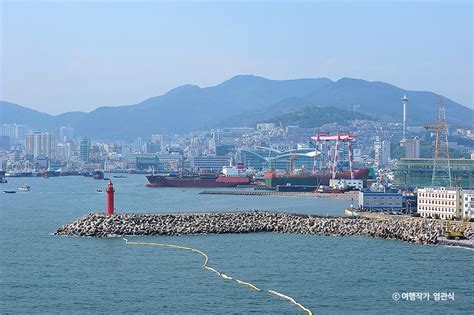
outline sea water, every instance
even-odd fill
[[[268,294],[266,290],[274,290],[290,296],[316,314],[337,313],[459,313],[472,314],[474,300],[473,271],[474,251],[460,248],[411,244],[396,241],[356,237],[332,237],[265,233],[255,234],[164,237],[128,237],[134,241],[167,243],[193,247],[203,251],[211,258],[208,265],[230,276],[249,282],[264,290],[259,292],[224,279],[202,267],[204,257],[192,252],[169,248],[126,245],[121,238],[92,238],[62,237],[51,235],[58,227],[92,211],[105,211],[105,193],[96,193],[97,188],[105,189],[107,181],[81,177],[60,177],[56,178],[11,178],[7,184],[1,184],[1,190],[16,190],[24,181],[31,185],[31,191],[0,195],[0,313],[145,313],[236,314],[248,313],[293,314],[302,313],[301,309],[279,297]],[[351,201],[347,200],[267,196],[199,195],[202,189],[148,188],[144,186],[146,180],[143,175],[127,175],[127,179],[113,179],[116,192],[116,207],[118,212],[174,213],[179,212],[259,209],[328,215],[340,215]],[[402,297],[409,293],[423,293],[424,300],[396,299],[398,293]],[[437,293],[454,293],[454,299],[436,300]]]

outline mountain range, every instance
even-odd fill
[[[389,121],[401,121],[402,113],[401,97],[406,93],[409,99],[408,110],[408,121],[412,126],[435,122],[440,96],[432,92],[422,91],[410,91],[382,82],[371,82],[359,79],[345,78],[335,81],[325,78],[286,80],[273,80],[251,75],[239,75],[215,86],[203,88],[193,85],[184,85],[171,90],[163,95],[150,98],[138,104],[112,107],[108,106],[100,107],[90,112],[69,112],[54,116],[11,103],[0,101],[0,123],[14,123],[26,125],[36,130],[47,130],[56,132],[60,126],[69,126],[74,128],[76,135],[89,137],[95,139],[132,139],[138,136],[147,137],[155,133],[178,133],[213,127],[250,126],[258,122],[282,119],[282,115],[291,114],[308,107],[334,107],[346,110],[354,105],[358,105],[358,112]],[[474,110],[446,98],[446,111],[448,124],[459,125],[472,125]]]

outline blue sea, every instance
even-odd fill
[[[284,299],[267,293],[271,289],[290,296],[316,314],[381,313],[472,314],[474,309],[473,261],[474,251],[460,248],[411,244],[395,241],[356,237],[333,237],[263,233],[257,234],[162,237],[130,237],[128,240],[174,244],[200,249],[208,255],[210,266],[230,276],[249,282],[265,290],[259,292],[224,279],[202,267],[203,257],[193,252],[170,248],[128,245],[120,238],[90,238],[62,237],[51,235],[58,227],[88,213],[105,210],[105,194],[95,192],[98,187],[105,189],[107,182],[83,177],[61,177],[57,178],[11,178],[7,184],[0,184],[1,190],[17,189],[24,181],[31,185],[31,191],[0,195],[0,313],[145,313],[232,314],[262,313],[269,314],[305,314],[302,310]],[[113,179],[116,192],[116,207],[118,212],[151,212],[155,213],[258,209],[329,215],[341,214],[351,201],[292,197],[199,195],[200,189],[148,188],[144,186],[146,180],[143,175],[130,175],[122,179]],[[409,294],[424,294],[423,300],[403,299]],[[436,301],[437,293],[446,294],[453,298]]]

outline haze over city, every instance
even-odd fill
[[[411,90],[427,90],[444,95],[465,106],[473,107],[472,76],[473,34],[472,1],[431,2],[427,1],[353,2],[348,1],[328,2],[229,2],[225,3],[205,2],[176,3],[157,1],[91,1],[83,2],[25,1],[21,2],[1,1],[1,82],[0,99],[53,114],[69,111],[89,111],[104,105],[114,106],[138,103],[150,97],[160,95],[179,85],[194,84],[203,87],[215,85],[238,74],[252,74],[274,79],[318,78],[325,77],[335,80],[345,77],[359,78],[371,81],[383,81]]]

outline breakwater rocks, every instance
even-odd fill
[[[170,214],[116,214],[109,216],[98,213],[91,213],[59,228],[56,235],[101,237],[134,235],[139,236],[166,235],[164,236],[198,234],[248,233],[259,232],[293,233],[322,235],[351,236],[366,236],[424,244],[436,244],[439,237],[444,235],[446,223],[438,220],[405,218],[367,219],[369,218],[354,219],[343,217],[324,217],[275,212],[248,211],[244,212],[226,212]],[[469,237],[474,237],[471,229]]]

